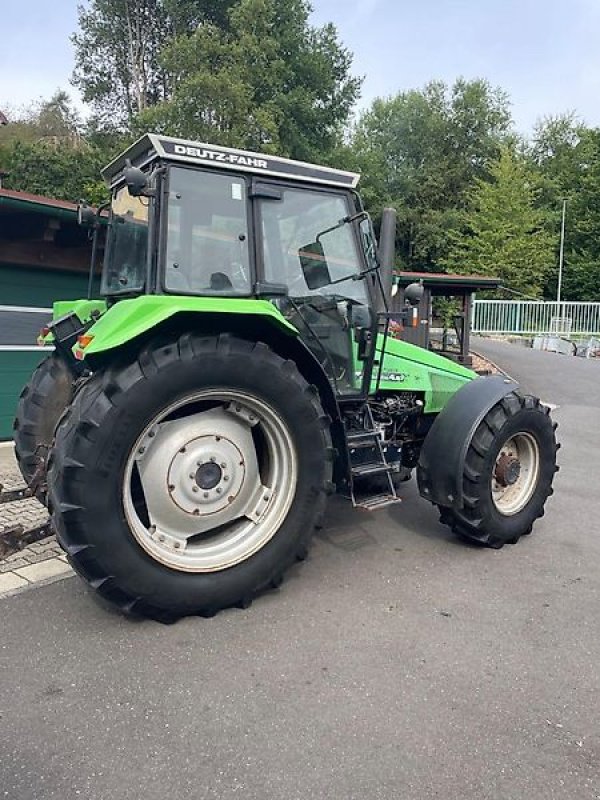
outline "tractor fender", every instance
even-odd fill
[[[502,375],[478,378],[460,388],[451,398],[432,424],[421,449],[417,471],[417,478],[420,495],[434,504],[459,509],[463,507],[463,495],[462,476],[468,447],[478,426],[494,405],[517,388],[518,384]]]
[[[154,295],[142,295],[135,298],[121,300],[110,307],[94,324],[87,332],[85,345],[78,342],[73,348],[74,356],[79,359],[97,355],[117,348],[143,335],[156,329],[168,320],[183,314],[197,315],[197,318],[213,315],[229,318],[244,318],[250,327],[253,321],[262,318],[267,319],[275,326],[292,336],[298,335],[296,329],[288,322],[274,305],[268,301],[248,298],[229,298],[198,296]]]

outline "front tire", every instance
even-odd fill
[[[507,395],[488,412],[476,430],[468,447],[462,477],[464,506],[460,511],[440,506],[440,520],[463,538],[495,548],[516,543],[522,535],[530,533],[536,520],[543,515],[545,502],[552,493],[552,482],[557,469],[555,428],[549,416],[549,409],[541,404],[537,398],[514,391]]]
[[[224,607],[247,606],[260,591],[279,584],[287,567],[305,556],[314,526],[320,521],[331,482],[332,450],[328,422],[317,393],[302,377],[293,362],[281,359],[266,345],[229,336],[186,336],[175,341],[147,346],[136,360],[96,373],[78,394],[58,429],[49,472],[49,486],[58,538],[76,571],[103,597],[124,610],[166,621],[190,614],[211,615]]]

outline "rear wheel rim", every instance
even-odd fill
[[[231,390],[208,390],[188,396],[164,409],[146,426],[128,455],[122,486],[123,507],[129,527],[138,544],[157,562],[178,571],[200,573],[220,571],[246,560],[269,542],[283,524],[295,496],[298,469],[297,456],[289,426],[273,408],[255,396]]]
[[[520,432],[509,437],[501,448],[495,462],[491,480],[492,500],[497,511],[505,516],[514,516],[524,509],[531,499],[538,484],[540,469],[540,455],[538,442],[530,433]]]

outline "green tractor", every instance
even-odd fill
[[[39,367],[22,394],[15,424],[16,453],[24,476],[51,511],[54,528],[72,566],[96,592],[125,611],[166,621],[190,614],[209,616],[226,607],[247,606],[260,592],[280,584],[288,567],[306,556],[313,530],[321,524],[328,494],[338,492],[359,508],[374,511],[398,501],[398,484],[416,470],[420,494],[440,509],[442,521],[465,539],[496,548],[517,541],[543,513],[556,468],[556,440],[548,409],[502,376],[481,378],[458,364],[391,336],[390,323],[412,324],[422,287],[409,286],[401,310],[390,311],[396,213],[384,210],[379,246],[356,189],[357,174],[265,155],[147,134],[102,172],[113,193],[108,217],[81,204],[79,221],[106,235],[100,299],[57,302],[43,338],[56,349]]]

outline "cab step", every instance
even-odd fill
[[[358,478],[380,474],[388,474],[393,471],[393,467],[385,461],[379,461],[377,462],[371,462],[355,465],[351,467],[352,476]]]
[[[371,512],[376,511],[382,508],[399,503],[402,501],[400,497],[390,494],[382,494],[360,499],[354,498],[354,507],[363,510]]]
[[[382,440],[378,430],[364,430],[356,431],[352,431],[346,434],[346,436],[349,446],[355,447],[374,444],[376,440]]]

